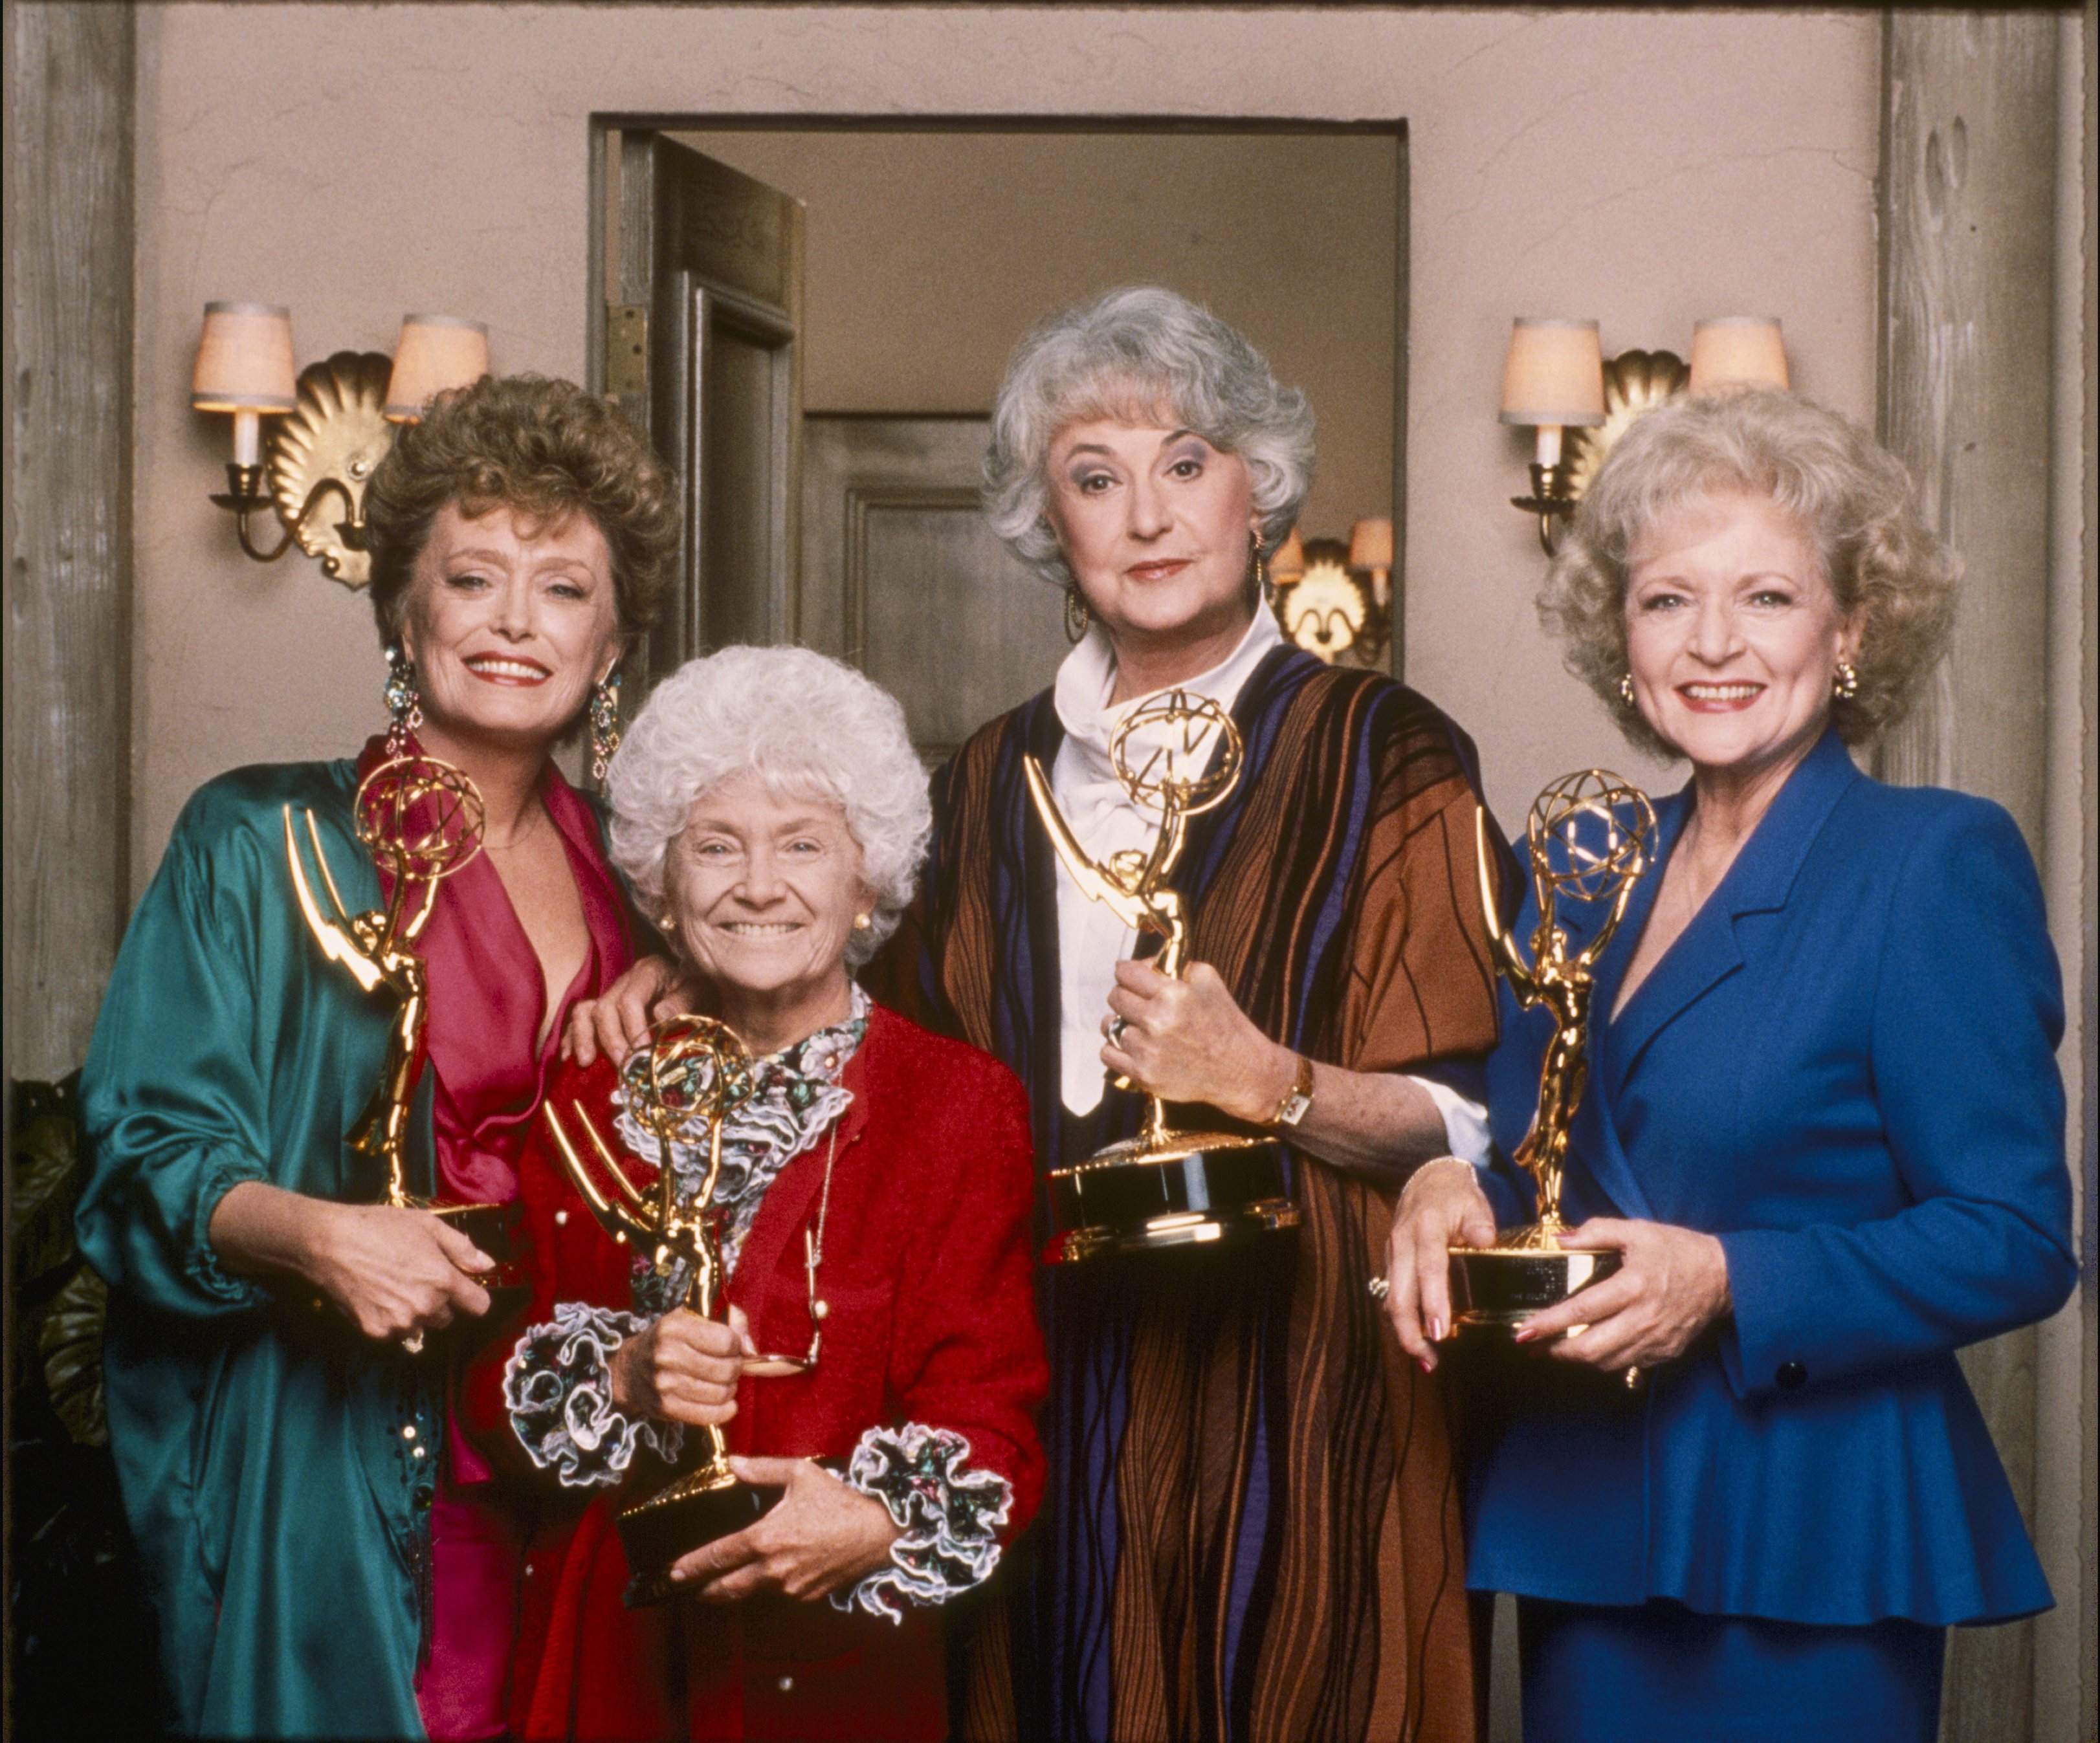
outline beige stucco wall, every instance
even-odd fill
[[[186,793],[215,771],[247,760],[341,754],[377,723],[380,665],[366,605],[298,558],[265,569],[240,557],[207,493],[221,486],[227,425],[187,410],[187,382],[201,303],[223,296],[289,303],[302,359],[344,346],[388,348],[404,308],[466,310],[489,321],[496,367],[582,373],[586,286],[587,121],[590,112],[1172,114],[1409,121],[1413,292],[1407,675],[1474,733],[1496,808],[1512,821],[1546,777],[1591,759],[1666,779],[1625,749],[1538,635],[1529,604],[1541,566],[1530,528],[1503,500],[1524,486],[1524,441],[1493,420],[1502,352],[1513,313],[1598,315],[1607,347],[1684,346],[1701,314],[1770,310],[1785,319],[1799,385],[1860,416],[1873,412],[1877,20],[1874,15],[1246,11],[321,6],[142,7],[139,39],[135,868],[143,883]]]

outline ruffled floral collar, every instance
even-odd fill
[[[873,1001],[854,984],[849,1015],[779,1053],[760,1058],[752,1063],[756,1093],[725,1122],[722,1133],[722,1168],[713,1203],[721,1217],[724,1261],[732,1270],[768,1189],[787,1163],[811,1147],[845,1111],[854,1099],[841,1080],[865,1036]],[[682,1198],[699,1190],[708,1160],[704,1132],[695,1132],[692,1142],[673,1140],[673,1169]],[[633,1154],[660,1164],[656,1141],[626,1109],[624,1090],[615,1089],[615,1130]],[[683,1294],[683,1279],[673,1279],[672,1300]]]

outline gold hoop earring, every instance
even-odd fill
[[[1855,699],[1859,691],[1860,680],[1856,667],[1851,660],[1841,659],[1835,665],[1833,689],[1834,698],[1848,702]]]
[[[1066,588],[1064,608],[1065,632],[1070,643],[1077,644],[1086,634],[1092,622],[1091,609],[1075,583]]]
[[[1629,708],[1636,706],[1636,695],[1634,681],[1630,671],[1622,676],[1618,686],[1618,693],[1624,705]]]

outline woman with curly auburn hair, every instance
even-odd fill
[[[1946,645],[1957,563],[1918,518],[1903,466],[1851,422],[1793,394],[1762,391],[1675,403],[1642,416],[1608,454],[1543,590],[1541,615],[1635,742],[1690,762],[1690,784],[1657,807],[1657,849],[1595,971],[1589,1083],[1568,1147],[1565,1244],[1619,1253],[1619,1270],[1523,1325],[1517,1340],[1553,1366],[1511,1379],[1471,1474],[1469,1583],[1518,1596],[1526,1739],[1766,1738],[1927,1743],[1936,1736],[1944,1627],[2011,1621],[2052,1600],[1955,1351],[2055,1311],[2075,1282],[2060,1075],[2061,990],[2035,867],[2014,823],[1996,804],[1943,790],[1886,787],[1859,772],[1847,750],[1894,721]],[[1451,1329],[1445,1252],[1529,1217],[1529,1188],[1508,1166],[1426,1168],[1405,1191],[1388,1250],[1388,1305],[1403,1345],[1427,1363]],[[1505,1158],[1528,1129],[1551,1023],[1503,994],[1504,1040],[1489,1063],[1490,1124]],[[1603,914],[1560,913],[1579,951]],[[1535,897],[1513,929],[1536,927]]]
[[[484,378],[443,397],[400,435],[373,477],[366,502],[391,728],[351,760],[235,770],[193,796],[130,928],[99,1017],[82,1089],[95,1165],[78,1215],[82,1248],[112,1290],[105,1372],[113,1453],[160,1610],[173,1726],[184,1735],[492,1736],[502,1733],[523,1531],[451,1409],[457,1349],[438,1331],[488,1311],[489,1255],[437,1216],[385,1204],[379,1164],[345,1141],[386,1058],[390,1015],[324,955],[302,922],[285,860],[289,818],[308,812],[351,911],[382,906],[382,878],[353,828],[360,781],[389,758],[424,754],[465,770],[486,803],[485,852],[437,887],[418,946],[427,968],[430,1091],[415,1114],[413,1191],[448,1201],[509,1203],[567,1009],[604,989],[633,960],[629,912],[593,810],[554,767],[554,750],[589,719],[597,763],[611,755],[617,664],[649,619],[677,552],[674,483],[642,436],[612,407],[566,381]]]

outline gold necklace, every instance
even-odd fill
[[[817,1218],[804,1228],[807,1308],[813,1330],[806,1354],[800,1358],[776,1354],[761,1354],[743,1360],[742,1372],[761,1377],[788,1376],[806,1372],[816,1366],[819,1355],[823,1321],[828,1317],[829,1305],[817,1292],[818,1272],[822,1261],[833,1171],[837,1154],[839,1127],[845,1117],[843,1111],[832,1123]]]

